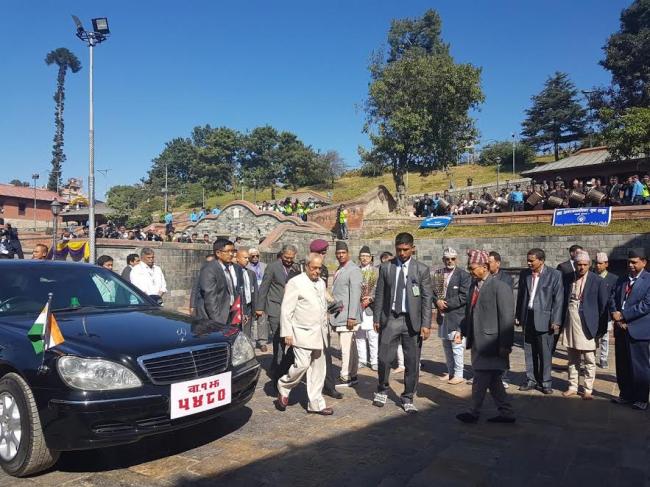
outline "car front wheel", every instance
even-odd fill
[[[29,386],[22,377],[14,373],[9,373],[0,378],[0,465],[5,472],[13,476],[22,477],[47,469],[58,460],[59,452],[49,450],[46,445],[34,396]]]

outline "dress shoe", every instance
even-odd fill
[[[281,411],[285,411],[288,405],[288,397],[278,394],[278,396],[275,402],[276,408]]]
[[[268,346],[264,344],[263,344],[259,346],[259,350],[264,353],[268,352]]]
[[[343,398],[343,394],[338,391],[334,389],[328,389],[323,391],[323,394],[338,400]]]
[[[515,423],[516,419],[516,417],[499,415],[491,418],[487,419],[487,422],[494,423],[504,423],[502,424],[511,423]]]
[[[550,387],[543,387],[542,389],[541,387],[541,392],[546,395],[552,395],[554,392],[552,388]]]
[[[641,401],[637,401],[632,404],[632,408],[635,409],[644,411],[648,409],[648,402]]]
[[[619,397],[615,397],[611,399],[611,402],[616,404],[623,405],[627,405],[632,403],[632,401]]]
[[[536,384],[529,382],[524,384],[523,384],[519,387],[519,391],[528,391],[535,390],[536,388]]]
[[[478,422],[478,417],[470,413],[465,412],[467,413],[462,413],[457,415],[456,418],[462,422],[466,423],[470,423],[473,424]]]
[[[307,410],[309,411],[306,411],[310,414],[316,414],[325,416],[329,416],[334,414],[333,408],[327,407],[323,409],[318,411]]]

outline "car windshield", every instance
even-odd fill
[[[81,264],[67,266],[45,265],[3,266],[0,281],[0,317],[9,315],[40,312],[48,299],[48,294],[52,293],[53,303],[52,310],[69,310],[95,308],[121,308],[131,306],[152,306],[150,302],[144,298],[131,286],[120,280],[117,275],[106,269]]]

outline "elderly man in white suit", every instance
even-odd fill
[[[280,313],[280,333],[285,345],[293,347],[295,359],[288,372],[278,380],[277,385],[279,393],[276,402],[277,409],[284,411],[288,404],[288,397],[292,389],[299,384],[303,376],[307,374],[308,413],[324,415],[328,416],[333,414],[332,408],[327,407],[322,394],[326,373],[326,364],[324,352],[324,345],[327,334],[327,305],[324,281],[320,277],[323,260],[320,254],[310,254],[305,268],[305,272],[289,280],[286,285]]]

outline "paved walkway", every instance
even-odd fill
[[[566,388],[566,372],[554,372],[555,395],[545,396],[538,392],[521,393],[510,387],[519,421],[514,425],[460,424],[454,416],[467,407],[470,385],[450,386],[434,377],[443,371],[443,359],[439,339],[430,339],[424,346],[422,375],[418,395],[419,415],[409,416],[391,402],[381,410],[369,404],[377,382],[374,374],[366,368],[360,373],[359,387],[345,392],[344,400],[330,400],[336,415],[327,418],[305,413],[306,396],[304,386],[294,392],[287,412],[277,412],[264,388],[269,379],[263,376],[253,400],[244,408],[193,429],[152,438],[131,445],[95,451],[65,453],[53,470],[34,478],[17,480],[0,473],[0,486],[180,486],[199,487],[217,485],[240,486],[409,486],[479,486],[540,485],[639,486],[650,485],[650,414],[611,404],[609,400],[617,391],[613,369],[598,372],[595,401],[585,402],[578,398],[563,399],[559,392]],[[513,353],[512,381],[518,385],[523,377],[523,350],[518,346]],[[484,418],[496,413],[488,397]],[[392,382],[398,394],[403,387],[399,378]],[[268,364],[268,353],[261,360]]]

